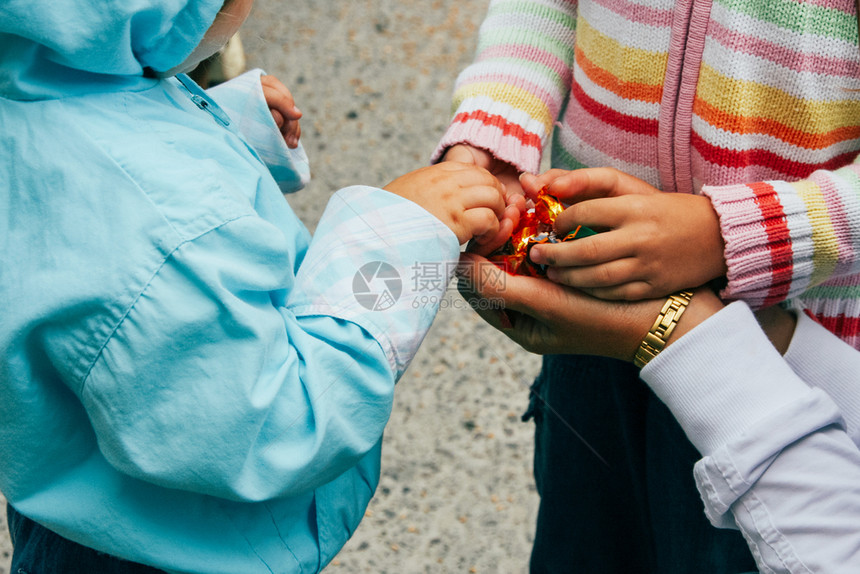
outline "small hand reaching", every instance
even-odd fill
[[[292,94],[281,81],[271,75],[262,75],[261,80],[264,96],[271,113],[288,147],[294,149],[298,147],[301,131],[299,120],[303,114],[295,104]]]
[[[389,183],[384,189],[417,203],[448,226],[456,235],[461,245],[476,237],[497,234],[505,211],[504,186],[487,170],[476,166],[457,162],[444,162],[413,171]]]
[[[496,177],[504,185],[506,204],[506,209],[497,233],[478,237],[470,244],[470,250],[483,255],[488,254],[502,246],[518,223],[521,214],[525,208],[525,200],[523,190],[519,180],[519,171],[514,165],[497,159],[488,151],[465,144],[459,144],[450,148],[443,157],[443,161],[453,161],[468,164],[474,164],[487,170]]]

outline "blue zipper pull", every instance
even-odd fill
[[[192,79],[185,74],[177,74],[175,77],[186,89],[190,94],[190,99],[198,108],[207,112],[211,115],[220,123],[224,126],[229,126],[231,122],[229,116],[212,100],[205,93]]]

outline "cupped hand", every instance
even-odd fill
[[[603,233],[568,242],[535,246],[529,254],[533,262],[550,266],[547,276],[554,281],[581,289],[599,298],[633,300],[666,296],[681,289],[698,287],[726,274],[724,244],[717,215],[708,198],[694,195],[662,192],[639,179],[611,168],[592,168],[571,171],[551,170],[537,177],[526,174],[522,177],[523,189],[531,195],[545,186],[550,194],[571,205],[556,219],[556,232],[566,233],[583,224]]]
[[[528,351],[540,354],[570,353],[600,355],[631,361],[641,340],[661,308],[662,303],[653,301],[630,303],[599,300],[575,289],[541,278],[504,274],[493,274],[488,266],[494,265],[481,256],[471,253],[463,253],[458,271],[460,292],[481,317]]]
[[[631,362],[642,339],[652,326],[665,302],[663,298],[629,302],[598,299],[580,291],[542,278],[494,274],[491,270],[492,263],[476,254],[463,253],[457,272],[460,292],[482,318],[528,351],[540,354],[585,354],[606,356]],[[706,287],[695,291],[693,299],[670,339],[669,344],[724,307],[718,298]]]
[[[303,114],[295,104],[292,94],[280,80],[271,75],[261,75],[261,82],[265,99],[272,115],[288,147],[294,149],[298,147],[301,131],[299,120]]]

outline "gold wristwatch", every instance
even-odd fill
[[[681,291],[670,296],[665,303],[653,325],[640,344],[634,359],[634,364],[639,368],[643,367],[658,354],[662,351],[694,294],[690,291]]]

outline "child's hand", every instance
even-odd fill
[[[299,120],[302,116],[302,112],[296,107],[291,92],[276,77],[269,75],[262,75],[261,80],[264,96],[271,113],[288,147],[292,149],[298,147],[301,131]]]
[[[450,148],[443,157],[442,161],[452,161],[476,165],[488,170],[504,185],[507,205],[504,216],[501,222],[497,233],[477,237],[469,249],[484,255],[488,254],[502,246],[509,237],[519,221],[520,215],[525,209],[525,200],[523,190],[519,180],[519,171],[514,165],[497,159],[489,151],[464,144],[458,144]]]
[[[384,189],[417,203],[447,225],[456,235],[461,245],[476,236],[496,234],[499,228],[499,223],[505,212],[504,188],[497,178],[482,168],[457,162],[445,162],[411,172],[389,183]]]
[[[666,296],[680,289],[697,287],[725,274],[724,246],[717,214],[706,197],[677,193],[663,193],[641,180],[609,167],[570,171],[552,170],[538,177],[526,175],[521,179],[527,193],[535,193],[546,185],[549,193],[572,205],[558,217],[555,224],[558,232],[567,233],[580,224],[605,232],[566,243],[537,245],[530,251],[533,262],[551,265],[547,276],[554,281],[582,289],[599,298],[633,300]]]

